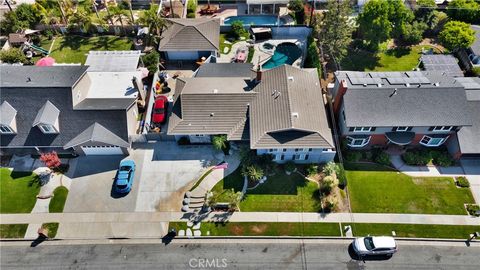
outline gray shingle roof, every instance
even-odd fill
[[[469,110],[469,114],[473,116],[473,126],[463,127],[457,133],[460,149],[463,154],[480,154],[480,142],[479,144],[480,138],[480,100],[476,101],[468,101]],[[478,89],[477,92],[480,92]]]
[[[134,71],[137,69],[141,53],[141,51],[90,51],[87,57],[85,64],[87,66],[89,66],[88,71],[116,72],[127,71]]]
[[[104,127],[96,122],[90,126],[71,140],[65,144],[64,149],[66,149],[83,144],[87,142],[99,142],[112,145],[123,147],[129,147],[129,143],[127,142]]]
[[[420,59],[426,71],[430,71],[447,72],[450,76],[459,77],[464,77],[463,71],[459,67],[457,59],[452,55],[435,54],[437,55],[422,55]]]
[[[128,141],[127,118],[125,110],[107,110],[103,111],[93,110],[74,110],[72,106],[72,85],[83,73],[87,67],[69,66],[39,67],[22,66],[8,67],[13,78],[21,76],[13,74],[32,74],[36,77],[34,81],[42,81],[38,86],[22,83],[18,86],[4,84],[4,78],[11,81],[9,77],[4,77],[4,67],[1,68],[2,72],[0,102],[8,101],[17,111],[16,121],[17,127],[17,133],[12,135],[0,135],[1,147],[39,146],[62,147],[80,133],[96,122],[100,124],[124,140]],[[61,111],[58,117],[58,122],[60,133],[56,134],[43,134],[38,127],[31,127],[37,115],[37,114],[47,101],[48,101]],[[51,80],[55,80],[63,82],[63,87],[54,84]],[[42,77],[37,74],[45,74],[47,77]],[[72,78],[73,75],[78,76]]]
[[[206,63],[200,67],[195,77],[239,77],[248,78],[252,77],[253,64],[249,63]]]
[[[329,148],[333,147],[333,140],[327,120],[318,76],[315,70],[304,70],[284,65],[264,72],[261,82],[253,90],[258,93],[251,106],[250,119],[250,143],[252,149],[281,147],[285,148],[308,147]]]
[[[10,105],[11,104],[6,101],[2,101],[4,102],[0,105],[0,124],[8,126],[11,124],[17,113],[17,110]]]
[[[210,51],[219,50],[219,43],[220,23],[219,19],[199,18],[197,19],[167,19],[170,23],[162,35],[159,46],[159,51]]]
[[[38,112],[34,121],[33,122],[32,127],[39,125],[39,124],[54,125],[57,120],[60,113],[60,110],[53,105],[48,99]]]
[[[0,69],[0,87],[21,87],[25,88],[58,87],[72,87],[86,71],[88,67],[86,66],[54,66],[48,67],[26,66],[2,66]]]

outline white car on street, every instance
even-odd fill
[[[357,254],[361,256],[364,255],[388,255],[392,256],[397,250],[397,246],[395,241],[393,237],[387,236],[366,236],[368,237],[363,237],[355,239],[353,243],[353,248]]]

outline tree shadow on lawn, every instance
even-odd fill
[[[377,54],[370,52],[358,49],[350,48],[347,55],[342,60],[340,64],[343,70],[359,71],[372,70],[379,66],[379,62],[380,58]]]
[[[91,40],[87,37],[77,36],[66,35],[68,36],[64,36],[62,42],[61,40],[60,46],[56,49],[59,50],[63,50],[64,48],[68,48],[72,50],[77,50],[81,48],[81,47],[89,44]]]
[[[23,178],[25,177],[32,176],[32,172],[30,171],[17,171],[13,170],[10,174],[10,177],[13,179]]]
[[[403,57],[404,56],[410,54],[411,50],[411,48],[409,47],[398,47],[396,48],[387,50],[385,53],[386,55],[390,56],[394,56],[397,58]]]

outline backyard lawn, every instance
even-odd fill
[[[286,175],[282,169],[278,169],[274,176],[268,176],[267,181],[256,188],[252,190],[248,190],[244,199],[240,204],[240,211],[247,211],[280,212],[316,212],[320,211],[320,202],[318,198],[318,185],[310,181],[304,179],[301,175],[294,173],[290,175]],[[218,183],[212,190],[218,192],[222,192],[223,190],[232,188],[236,191],[241,191],[244,181],[239,168],[236,171]]]
[[[205,222],[201,224],[200,229],[203,235],[207,235],[208,231],[210,236],[272,236],[340,236],[340,227],[338,223],[305,223],[285,222],[277,223],[255,222],[231,222],[221,223]],[[169,222],[169,230],[173,228],[178,232],[180,230],[186,230],[187,226],[185,222]]]
[[[80,63],[85,64],[86,56],[90,50],[102,50],[106,51],[119,50],[130,50],[132,47],[132,41],[127,38],[115,36],[109,36],[87,37],[68,35],[70,36],[57,36],[54,43],[50,56],[54,58],[57,63]],[[44,49],[49,50],[52,41],[48,40],[44,40],[41,45]]]
[[[34,206],[36,201],[36,196],[39,192],[40,186],[34,183],[34,179],[35,175],[31,172],[12,172],[8,169],[2,168],[0,171],[0,213],[30,213]]]
[[[385,52],[381,52],[377,54],[365,51],[360,51],[350,50],[348,55],[344,59],[341,64],[342,70],[361,71],[408,71],[417,67],[421,54],[423,48],[428,49],[433,48],[427,45],[417,45],[410,48],[399,48],[387,50]]]
[[[428,214],[447,214],[466,215],[467,213],[464,207],[464,203],[475,203],[470,189],[466,188],[456,188],[453,178],[447,177],[411,177],[377,164],[345,164],[352,211],[359,213],[405,213]]]

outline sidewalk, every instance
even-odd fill
[[[458,225],[480,225],[480,217],[473,217],[465,215],[441,215],[419,214],[387,214],[365,213],[333,213],[329,214],[311,213],[287,212],[236,212],[232,214],[221,212],[215,212],[209,214],[203,221],[257,222],[345,222],[368,223],[388,223],[421,224]],[[82,224],[89,223],[151,223],[175,221],[187,221],[192,214],[179,212],[133,212],[129,213],[42,213],[20,214],[0,214],[0,224],[21,224],[34,223],[38,224],[50,222],[59,222],[63,224],[70,223]]]

